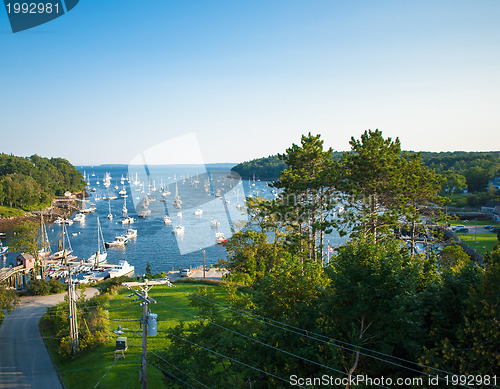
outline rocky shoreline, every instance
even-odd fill
[[[51,223],[60,216],[67,217],[71,216],[74,212],[80,208],[80,200],[83,194],[79,193],[78,195],[70,198],[57,198],[53,200],[51,206],[48,207],[40,211],[27,211],[24,215],[15,217],[4,217],[0,216],[0,232],[10,232],[17,226],[27,221],[31,221],[40,224],[40,215],[43,215],[44,223]]]

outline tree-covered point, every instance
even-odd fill
[[[270,180],[270,181],[278,179],[282,171],[286,169],[287,167],[286,163],[277,155],[273,155],[264,158],[260,158],[240,163],[232,168],[231,170],[237,172],[242,178],[247,179],[253,178],[254,174],[256,178],[263,180]],[[331,153],[333,161],[342,157],[343,152],[333,151]]]
[[[81,173],[70,163],[66,159],[60,158],[47,158],[36,155],[29,157],[19,157],[2,153],[0,155],[0,204],[27,210],[36,208],[41,205],[49,204],[52,199],[56,196],[62,195],[67,191],[75,192],[83,190],[85,184]]]

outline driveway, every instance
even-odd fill
[[[21,297],[21,307],[5,317],[0,330],[0,388],[22,388],[55,389],[62,388],[57,373],[38,329],[38,322],[49,307],[64,301],[65,293],[55,295],[34,297]],[[88,298],[97,293],[97,289],[87,288],[86,293]]]

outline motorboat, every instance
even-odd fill
[[[124,260],[119,260],[118,265],[114,266],[110,271],[109,269],[109,274],[110,278],[114,278],[129,275],[134,272],[135,267]]]
[[[130,224],[134,223],[134,218],[130,217],[124,217],[121,221],[122,224]]]
[[[78,213],[73,219],[74,222],[78,222],[81,223],[85,222],[85,218],[86,218],[85,214],[81,213]]]
[[[151,214],[151,210],[147,209],[145,210],[144,210],[138,213],[138,215],[139,217],[144,218],[150,215]]]
[[[163,219],[165,224],[167,225],[171,225],[172,223],[172,222],[169,216],[167,214]]]
[[[135,229],[127,229],[126,233],[122,235],[126,238],[129,239],[136,238],[137,236],[137,230]]]
[[[124,236],[118,236],[111,242],[105,242],[105,247],[107,248],[114,247],[123,246],[128,243],[128,239]]]
[[[184,232],[185,227],[180,225],[177,225],[173,230],[172,232],[175,234],[183,234]]]
[[[201,216],[203,214],[203,210],[199,208],[194,211],[194,215],[199,216]]]
[[[223,244],[227,242],[227,240],[224,234],[225,233],[219,232],[218,231],[215,235],[216,239],[216,244]]]
[[[3,245],[0,241],[0,255],[3,255],[7,253],[9,249],[9,247],[7,246],[3,246]]]

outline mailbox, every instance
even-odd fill
[[[116,350],[126,350],[127,348],[127,337],[118,337],[116,340]]]

